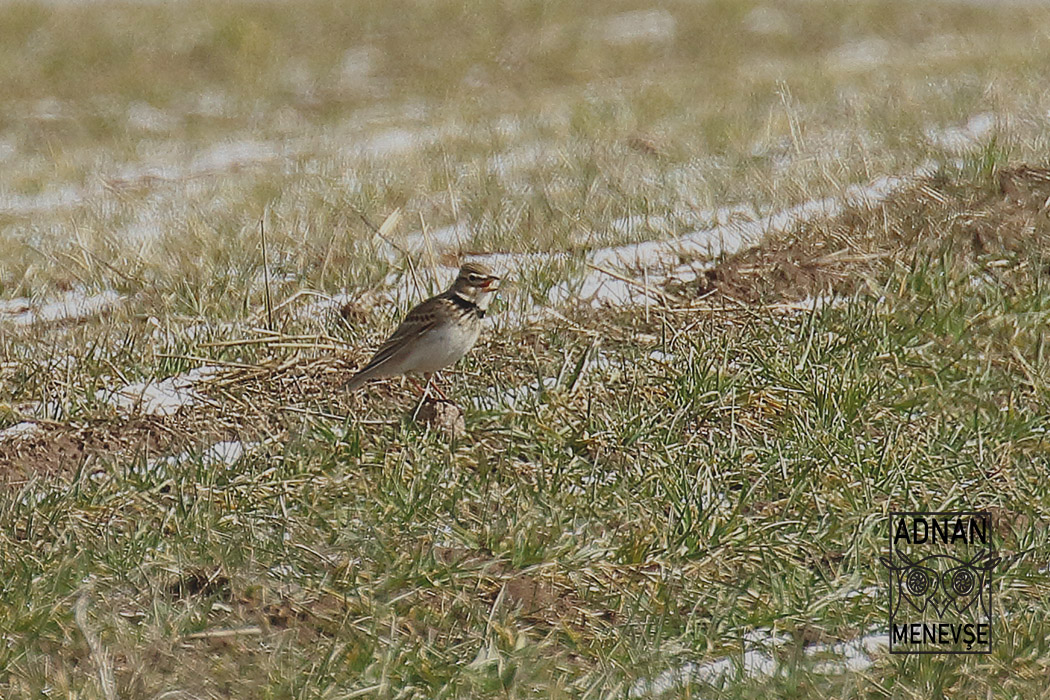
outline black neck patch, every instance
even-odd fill
[[[454,293],[450,295],[450,299],[454,304],[465,312],[472,312],[480,319],[485,317],[485,310],[481,308],[474,302],[460,296],[459,294]]]

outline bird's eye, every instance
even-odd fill
[[[479,282],[482,280],[482,276],[476,273],[471,273],[469,276],[469,280],[472,282]]]

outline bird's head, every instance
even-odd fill
[[[477,262],[468,262],[461,267],[452,288],[453,292],[462,298],[475,303],[480,309],[485,309],[497,289],[500,278],[494,274],[488,266]]]

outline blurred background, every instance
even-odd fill
[[[759,2],[583,3],[551,1],[459,2],[4,2],[0,7],[0,295],[25,296],[56,285],[157,291],[183,311],[197,313],[210,288],[259,299],[247,285],[261,266],[256,224],[268,209],[283,276],[325,290],[366,287],[384,280],[389,268],[361,214],[377,224],[399,206],[406,217],[393,235],[413,254],[412,232],[442,231],[447,252],[582,250],[627,241],[669,237],[707,224],[717,210],[751,216],[841,191],[845,185],[912,172],[923,164],[950,162],[983,145],[994,158],[1044,154],[1049,97],[1042,78],[1050,48],[1050,12],[1039,2]],[[88,255],[106,264],[59,264]]]

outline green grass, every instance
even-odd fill
[[[71,619],[75,600],[89,595],[89,623],[111,656],[120,695],[151,697],[176,688],[201,697],[222,695],[226,687],[260,697],[428,696],[619,693],[670,668],[740,653],[748,630],[771,628],[791,640],[776,653],[785,675],[742,679],[721,690],[693,689],[726,697],[948,694],[1029,695],[1045,665],[1046,518],[1046,363],[1040,358],[1048,293],[1039,250],[1018,254],[998,281],[969,282],[990,260],[974,259],[969,246],[950,238],[934,244],[934,255],[903,254],[877,278],[886,294],[857,297],[844,307],[787,316],[758,310],[700,316],[684,331],[681,312],[576,313],[574,326],[610,336],[598,351],[604,360],[570,389],[575,364],[591,341],[563,324],[541,326],[532,352],[520,354],[521,338],[499,337],[489,346],[500,364],[477,352],[454,390],[464,400],[568,369],[561,383],[510,408],[468,409],[469,435],[455,442],[403,419],[383,426],[318,418],[276,418],[281,436],[229,467],[197,457],[151,472],[143,455],[92,459],[57,483],[33,478],[3,499],[7,647],[2,658],[9,694],[98,693],[84,636]],[[996,578],[996,651],[990,658],[879,659],[860,674],[820,674],[803,651],[807,639],[848,640],[884,623],[883,573],[877,563],[890,509],[988,508],[1002,515],[997,536],[1012,565]],[[378,406],[378,399],[314,398],[314,407],[345,414],[348,401],[379,417],[407,409]],[[244,637],[187,641],[187,634],[258,626]],[[259,429],[247,419],[238,436],[246,439]],[[874,586],[881,594],[845,597]]]
[[[16,327],[0,315],[0,428],[39,418],[57,456],[49,462],[4,447],[0,494],[0,694],[4,697],[214,698],[625,697],[663,674],[754,651],[756,629],[776,633],[778,674],[735,677],[715,688],[684,672],[667,697],[1036,697],[1047,671],[1047,383],[1045,214],[999,209],[995,175],[1011,161],[1045,162],[1047,14],[1039,9],[894,2],[796,3],[787,14],[744,1],[672,6],[673,38],[616,45],[599,38],[607,16],[648,6],[557,3],[307,3],[0,4],[0,296],[52,299],[68,288],[124,294],[114,312],[77,323]],[[302,290],[360,295],[395,274],[432,265],[428,252],[388,258],[369,225],[402,208],[393,239],[463,221],[472,233],[463,251],[568,252],[568,257],[515,274],[497,310],[517,311],[582,273],[586,249],[654,237],[646,228],[618,232],[610,224],[626,215],[667,215],[676,234],[704,225],[705,209],[746,204],[766,213],[885,175],[908,173],[931,157],[947,164],[929,186],[943,201],[911,189],[904,199],[783,234],[875,256],[868,267],[846,269],[849,303],[786,314],[774,283],[767,298],[697,300],[697,285],[673,289],[674,308],[596,309],[563,304],[531,328],[498,323],[447,383],[466,415],[467,435],[455,439],[410,420],[414,394],[394,381],[350,397],[334,389],[398,317],[385,286],[339,313],[304,314],[313,297],[292,300],[274,316],[284,341],[249,344],[265,321],[258,222],[265,214],[272,297],[280,305]],[[989,657],[892,657],[882,654],[863,672],[820,673],[806,645],[853,640],[886,623],[882,554],[891,509],[990,508],[1008,567],[996,576],[995,652]],[[211,401],[165,419],[122,416],[97,393],[207,363],[241,366],[201,387]],[[929,141],[927,130],[959,125],[984,112],[998,120],[978,148],[961,153]],[[211,444],[239,440],[251,446],[235,464],[209,457]],[[841,49],[867,41],[871,63],[844,61]],[[99,679],[99,668],[112,672],[114,694]],[[396,130],[418,139],[401,149]]]

